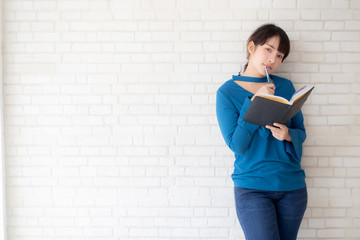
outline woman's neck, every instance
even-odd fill
[[[262,75],[258,72],[249,64],[245,70],[241,75],[244,76],[258,78],[262,78],[266,76],[264,75]]]

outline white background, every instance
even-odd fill
[[[308,136],[304,149],[302,165],[306,172],[309,195],[309,203],[298,239],[360,239],[360,67],[360,1],[352,0],[263,0],[198,0],[72,0],[3,0],[3,49],[4,71],[3,77],[5,142],[7,240],[82,239],[119,239],[123,240],[158,239],[241,239],[243,235],[235,214],[231,176],[234,158],[221,137],[215,114],[215,94],[218,87],[237,73],[245,62],[245,42],[253,30],[261,24],[270,22],[276,23],[288,32],[292,45],[291,53],[278,72],[280,76],[290,78],[298,88],[306,84],[315,84],[315,89],[303,109]]]
[[[1,83],[0,89],[1,93],[0,94],[1,99],[0,100],[0,142],[1,140],[0,147],[0,238],[1,240],[5,240],[6,232],[5,217],[6,219],[5,206],[5,182],[4,184],[5,176],[5,165],[4,148],[4,144],[3,117],[3,98],[2,94],[3,92],[2,88],[3,84],[3,66],[2,51],[2,47],[0,50],[0,85]],[[2,18],[0,18],[0,46],[2,46]],[[2,3],[0,0],[0,11],[2,14]]]

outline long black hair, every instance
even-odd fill
[[[278,36],[280,40],[278,51],[285,55],[284,56],[282,60],[283,62],[288,55],[290,51],[290,41],[285,31],[281,28],[273,24],[264,24],[255,30],[252,34],[248,39],[246,47],[247,48],[247,47],[251,41],[253,41],[256,48],[259,44],[261,46],[267,42],[267,40],[273,37]],[[250,55],[250,54],[247,49],[247,58],[248,60]],[[248,66],[248,62],[244,67],[244,72]]]

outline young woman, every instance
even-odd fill
[[[290,99],[295,90],[290,80],[279,77],[273,74],[289,54],[290,44],[287,34],[279,27],[272,24],[267,24],[260,27],[249,37],[247,47],[247,57],[248,61],[241,75],[234,76],[220,87],[217,92],[216,107],[217,117],[221,132],[226,143],[235,154],[234,170],[232,177],[235,186],[234,191],[237,216],[247,240],[295,240],[307,205],[307,193],[304,172],[301,168],[302,145],[306,137],[301,111],[285,124],[275,123],[271,126],[262,127],[242,120],[255,95],[262,93],[281,96]],[[267,82],[265,66],[270,74],[271,83]]]

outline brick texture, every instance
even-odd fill
[[[251,31],[262,23],[273,22],[284,28],[289,34],[292,44],[291,54],[276,74],[292,79],[296,87],[314,83],[315,89],[303,109],[308,137],[304,146],[303,167],[307,173],[309,204],[299,234],[299,239],[360,239],[360,211],[360,80],[359,76],[360,52],[360,3],[355,0],[290,0],[256,1],[208,0],[195,1],[189,0],[75,0],[3,0],[3,77],[6,189],[7,240],[58,239],[117,239],[128,240],[173,239],[244,239],[235,211],[231,178],[234,157],[221,138],[215,114],[215,92],[220,85],[238,72],[245,61],[245,42]]]

